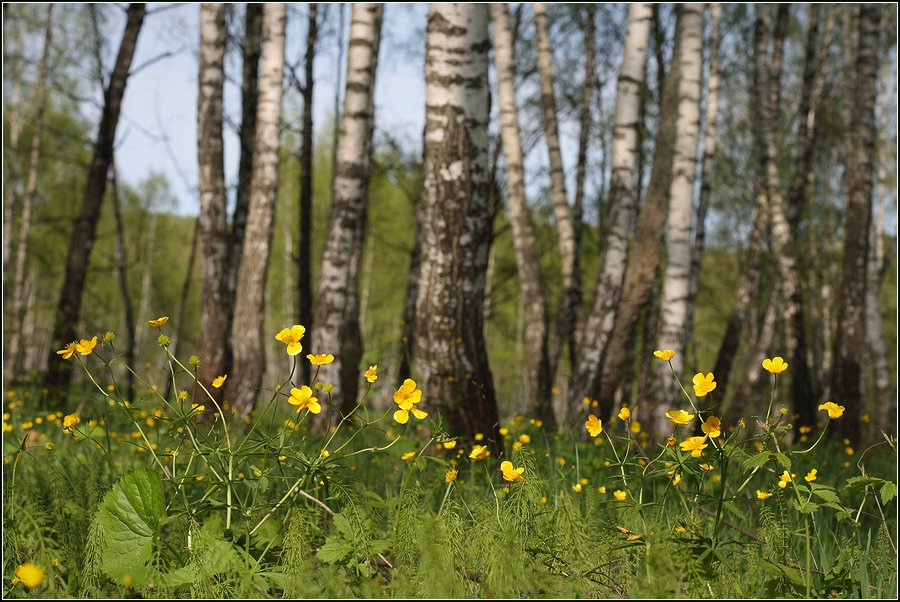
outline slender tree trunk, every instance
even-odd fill
[[[684,363],[685,324],[687,320],[692,248],[691,243],[694,183],[696,174],[700,123],[700,108],[702,92],[703,42],[703,4],[687,4],[680,7],[683,33],[681,49],[677,57],[680,63],[678,114],[673,176],[670,190],[666,244],[667,263],[662,280],[662,302],[660,308],[658,349],[674,349],[678,353],[669,361],[677,373],[682,374]],[[680,405],[678,385],[672,377],[670,367],[663,362],[655,362],[656,422],[661,427],[667,422],[664,414],[673,402]]]
[[[39,67],[33,124],[33,131],[25,193],[23,197],[16,252],[16,260],[12,293],[12,319],[7,325],[10,332],[9,344],[6,350],[3,375],[4,386],[8,384],[17,373],[22,364],[20,345],[23,319],[25,294],[25,274],[28,252],[31,221],[31,212],[37,188],[44,112],[46,101],[46,83],[49,57],[52,43],[52,17],[53,3],[47,6],[47,16],[45,28],[44,45]]]
[[[754,415],[759,415],[762,411],[758,400],[759,396],[754,394],[754,389],[764,372],[761,368],[761,364],[764,359],[771,356],[770,350],[775,340],[776,326],[783,303],[783,295],[780,284],[776,283],[775,288],[772,292],[758,334],[750,345],[749,354],[739,386],[738,391],[729,408],[729,416],[749,419]],[[783,403],[783,393],[778,399]]]
[[[564,167],[562,159],[558,129],[558,117],[554,89],[554,77],[553,58],[549,33],[549,19],[545,3],[533,3],[537,50],[537,67],[539,72],[541,105],[550,166],[552,204],[562,268],[563,292],[557,323],[558,327],[555,337],[560,341],[553,344],[554,356],[550,358],[550,374],[555,373],[562,343],[570,341],[574,330],[574,306],[570,303],[575,293],[576,238],[572,212],[568,203]],[[529,328],[534,326],[529,321]]]
[[[628,241],[636,200],[633,192],[638,135],[640,124],[638,116],[643,85],[652,10],[651,5],[643,3],[629,4],[628,23],[623,60],[618,78],[611,177],[607,226],[601,254],[601,266],[592,309],[587,319],[572,382],[572,399],[579,403],[584,396],[595,397],[602,361],[614,323],[626,270]]]
[[[332,157],[332,180],[331,184],[332,190],[336,176],[337,148],[339,136],[340,118],[340,92],[342,88],[342,83],[341,79],[344,51],[344,32],[345,12],[346,4],[340,2],[337,32],[337,58],[335,68],[335,72],[337,75],[333,107],[334,113]]]
[[[151,300],[151,287],[153,276],[153,263],[155,251],[155,238],[157,223],[157,217],[156,213],[152,212],[152,207],[147,208],[149,225],[147,227],[147,241],[144,248],[144,264],[142,270],[141,290],[140,299],[137,316],[141,319],[146,319],[149,315]],[[140,349],[144,349],[144,340],[150,332],[148,329],[142,329],[136,333],[136,346]]]
[[[513,56],[513,43],[509,17],[506,4],[495,3],[490,5],[493,27],[499,108],[507,190],[507,203],[523,306],[523,320],[528,326],[524,332],[524,346],[531,351],[523,358],[525,365],[524,392],[526,413],[540,418],[552,430],[556,425],[551,402],[551,377],[548,351],[547,306],[546,294],[536,246],[534,228],[526,200],[522,146],[520,138],[515,92],[515,78]]]
[[[713,163],[716,147],[719,77],[719,67],[718,56],[720,39],[719,34],[719,26],[721,14],[721,4],[709,3],[710,13],[709,69],[704,125],[704,138],[700,193],[697,211],[697,222],[694,243],[691,253],[690,276],[685,324],[685,362],[689,365],[695,364],[696,358],[693,342],[693,335],[699,278],[705,245],[705,224],[712,188]]]
[[[422,240],[415,328],[416,372],[431,412],[439,412],[447,421],[449,431],[472,436],[483,432],[494,450],[502,449],[496,399],[483,336],[483,300],[491,225],[487,202],[489,181],[487,124],[489,119],[488,74],[488,7],[483,4],[453,4],[431,4],[429,11],[425,62],[426,96],[426,134],[423,193],[418,225]]]
[[[334,396],[335,403],[346,413],[352,410],[356,403],[361,375],[359,364],[362,354],[362,341],[359,319],[359,290],[360,268],[365,236],[374,121],[374,92],[384,4],[353,4],[343,110],[337,147],[332,208],[320,272],[320,281],[316,297],[314,321],[316,328],[312,336],[311,353],[334,353],[333,363],[319,367],[319,379],[337,386]]]
[[[200,17],[198,119],[197,149],[199,182],[201,247],[200,278],[201,295],[199,355],[201,362],[198,373],[199,380],[221,403],[223,390],[210,387],[215,378],[226,373],[226,349],[229,336],[227,312],[222,309],[228,306],[229,253],[224,166],[223,117],[224,63],[226,41],[225,22],[225,5],[205,3],[201,6]]]
[[[317,38],[318,10],[318,3],[309,3],[308,26],[304,64],[303,105],[303,119],[300,160],[299,237],[297,264],[298,281],[297,314],[301,324],[305,326],[309,336],[313,331],[311,252],[312,226],[312,197],[313,175],[312,163],[313,153],[313,116],[314,64]],[[299,382],[310,382],[310,363],[300,362]]]
[[[263,321],[265,302],[265,286],[271,248],[272,228],[278,183],[279,149],[279,126],[281,111],[286,15],[285,4],[264,4],[263,13],[263,31],[258,101],[248,217],[237,282],[234,318],[231,335],[233,355],[233,373],[227,382],[226,397],[241,416],[248,416],[254,407],[265,371],[265,343],[272,337],[263,332]]]
[[[112,198],[116,228],[116,242],[115,263],[124,310],[125,342],[125,362],[131,369],[136,369],[135,354],[135,337],[136,323],[133,304],[127,278],[127,255],[126,238],[121,209],[121,200],[119,192],[117,170],[114,159],[113,160],[110,173]],[[135,382],[134,374],[130,370],[126,370],[127,399],[134,400]]]
[[[834,356],[835,363],[832,375],[832,394],[846,409],[843,420],[837,425],[842,433],[855,442],[859,439],[860,416],[863,410],[861,362],[865,347],[865,321],[866,269],[872,198],[872,184],[874,173],[873,157],[875,144],[875,110],[877,90],[879,23],[882,9],[877,5],[859,5],[859,34],[855,70],[857,81],[854,97],[854,108],[848,143],[846,172],[848,197],[838,323],[841,336],[835,339]]]
[[[4,202],[2,251],[3,255],[2,276],[5,290],[7,272],[12,244],[13,229],[15,218],[15,206],[19,174],[19,140],[22,128],[22,105],[21,100],[22,78],[22,58],[24,42],[26,35],[26,22],[24,18],[20,18],[20,26],[16,42],[17,46],[11,66],[12,88],[9,104],[9,139],[7,155],[6,179],[4,183]]]
[[[871,230],[867,269],[866,314],[866,334],[867,346],[874,374],[874,394],[877,423],[881,429],[893,435],[896,431],[897,400],[890,372],[888,353],[884,338],[880,296],[882,281],[880,268],[884,260],[884,246],[883,237],[885,205],[885,199],[887,187],[887,169],[889,141],[888,136],[889,127],[888,120],[889,98],[888,81],[889,77],[888,62],[884,61],[881,71],[881,89],[879,95],[879,131],[878,147],[879,151],[877,177],[876,210]]]
[[[177,356],[179,347],[183,333],[184,317],[187,310],[187,305],[191,283],[193,280],[193,274],[199,237],[200,225],[200,219],[199,216],[195,219],[193,228],[186,274],[181,289],[181,294],[175,321],[174,333],[171,339],[170,348],[172,354]],[[167,381],[165,398],[169,399],[172,393],[172,380],[170,377]]]
[[[634,343],[635,327],[641,310],[651,291],[660,258],[663,229],[665,224],[669,193],[673,176],[679,99],[679,85],[682,61],[674,59],[665,80],[661,102],[659,124],[650,180],[637,222],[632,253],[625,276],[614,324],[607,347],[616,352],[606,353],[601,364],[602,368],[597,395],[589,395],[601,401],[603,414],[608,415],[611,409],[611,401],[625,371],[625,351]],[[681,56],[685,33],[683,5],[678,5],[673,57]]]
[[[48,359],[47,386],[56,389],[66,388],[71,380],[73,362],[60,361],[55,351],[76,338],[82,300],[90,255],[96,236],[96,228],[106,187],[108,170],[112,159],[115,134],[128,76],[138,37],[146,11],[144,4],[131,3],[127,11],[127,19],[115,66],[104,94],[104,103],[92,161],[88,173],[80,214],[75,220],[66,262],[65,274],[55,315],[51,348]],[[53,398],[57,407],[62,407],[66,398],[61,395]]]

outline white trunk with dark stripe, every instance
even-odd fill
[[[634,179],[640,121],[640,96],[643,83],[652,12],[651,4],[635,3],[629,6],[627,31],[622,64],[618,78],[609,205],[608,232],[603,244],[601,266],[592,309],[586,323],[576,367],[573,386],[574,398],[579,404],[582,397],[592,393],[599,378],[601,359],[614,324],[615,312],[620,296],[626,268],[627,244],[636,200],[634,196]]]
[[[670,189],[666,244],[667,264],[663,280],[658,337],[658,349],[674,349],[676,353],[670,363],[677,373],[681,374],[684,360],[685,323],[687,316],[691,261],[691,241],[693,210],[693,193],[697,164],[696,158],[699,138],[700,110],[703,52],[703,4],[682,5],[684,35],[680,54],[677,58],[680,64],[681,74],[678,91],[678,115],[673,177]],[[670,367],[663,362],[655,362],[657,422],[658,427],[667,427],[664,414],[673,404],[678,405],[678,385],[672,376]]]
[[[208,387],[213,379],[225,372],[226,343],[229,336],[227,315],[228,299],[228,240],[225,183],[224,178],[223,115],[224,63],[226,37],[224,4],[203,3],[200,12],[198,122],[197,150],[199,183],[201,252],[200,279],[201,294],[199,353],[201,360],[199,375],[200,382]]]
[[[363,252],[371,159],[375,79],[384,4],[353,4],[344,104],[340,120],[340,134],[337,142],[336,171],[333,183],[333,202],[320,273],[314,318],[315,327],[308,351],[313,354],[332,353],[335,357],[334,362],[319,369],[319,380],[335,385],[334,401],[346,410],[352,409],[356,402],[360,377],[359,363],[362,347],[359,319],[359,293],[360,265]]]
[[[534,228],[526,201],[523,159],[516,100],[513,54],[513,39],[506,4],[492,3],[490,7],[494,33],[494,42],[502,145],[505,158],[509,220],[512,234],[523,307],[523,319],[527,327],[524,331],[524,345],[529,351],[525,356],[526,371],[524,395],[528,414],[541,418],[551,428],[555,423],[550,402],[550,382],[548,350],[546,295],[535,240]]]
[[[265,4],[263,18],[263,36],[256,129],[250,190],[250,205],[236,288],[236,301],[232,331],[233,373],[227,382],[226,396],[243,416],[247,416],[256,403],[265,370],[264,348],[275,334],[262,331],[265,301],[265,285],[271,247],[272,227],[278,183],[279,143],[286,16],[285,4]]]
[[[426,115],[424,181],[418,214],[421,254],[416,308],[414,377],[423,387],[428,411],[439,410],[448,423],[448,430],[473,436],[480,431],[500,445],[496,401],[483,338],[483,304],[490,235],[488,204],[488,46],[488,8],[485,4],[432,4],[429,9],[425,67],[426,93]]]

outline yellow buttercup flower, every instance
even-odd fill
[[[311,364],[315,366],[326,365],[332,363],[334,360],[334,354],[308,354],[307,357]]]
[[[672,359],[675,355],[675,351],[670,349],[663,350],[658,350],[654,351],[654,356],[664,361],[668,361]]]
[[[756,495],[758,499],[763,500],[768,499],[772,494],[768,492],[757,490]]]
[[[635,420],[631,423],[630,430],[633,434],[637,434],[641,432],[641,424],[640,422]]]
[[[817,478],[817,469],[813,468],[804,478],[807,482],[811,482],[816,480]]]
[[[695,416],[683,410],[669,410],[665,415],[677,425],[688,425]]]
[[[475,445],[472,449],[469,458],[478,461],[486,459],[490,455],[490,451],[488,450],[487,446],[483,445]]]
[[[400,408],[393,415],[395,421],[401,424],[408,423],[410,411],[418,419],[424,419],[428,414],[414,406],[421,401],[422,391],[418,389],[414,380],[406,378],[404,382],[393,395],[393,400]]]
[[[503,479],[509,482],[519,482],[523,480],[524,467],[514,468],[512,462],[508,461],[503,461],[500,466],[500,469],[503,475]]]
[[[78,343],[76,345],[76,350],[82,355],[88,355],[92,353],[97,343],[98,339],[95,335],[91,340],[83,339]]]
[[[773,374],[778,374],[785,371],[788,367],[788,364],[784,362],[782,357],[777,356],[771,359],[764,359],[762,363],[762,367],[769,372]]]
[[[302,350],[301,340],[305,334],[305,327],[296,324],[289,328],[284,328],[275,335],[276,339],[287,345],[287,355],[294,356],[299,354]]]
[[[840,418],[843,414],[845,407],[837,404],[833,402],[826,402],[818,406],[818,410],[826,410],[830,419],[835,419]]]
[[[26,562],[16,568],[15,574],[19,581],[29,588],[34,588],[40,585],[44,581],[46,574],[45,570],[31,562]]]
[[[631,417],[631,412],[628,406],[623,406],[618,414],[618,418],[623,421],[627,420]]]
[[[364,376],[369,383],[373,383],[378,379],[377,370],[377,365],[372,365],[365,371]]]
[[[697,397],[701,397],[705,396],[716,388],[717,384],[714,380],[713,374],[709,373],[704,376],[702,373],[697,373],[693,378],[693,385],[695,394]]]
[[[456,480],[456,476],[460,472],[454,468],[449,469],[444,476],[444,483],[451,483]]]
[[[721,434],[721,424],[719,419],[714,416],[709,416],[701,426],[701,431],[713,438],[718,438]]]
[[[408,461],[414,459],[416,456],[416,452],[412,451],[405,453],[401,456],[401,460]]]
[[[591,436],[594,437],[598,436],[602,431],[602,422],[599,418],[592,414],[590,414],[585,424],[585,426]]]
[[[672,482],[672,486],[678,486],[682,479],[681,474],[677,472],[673,475]]]
[[[76,352],[77,343],[73,342],[67,344],[65,348],[56,352],[58,354],[62,356],[62,359],[67,360],[71,358]]]
[[[787,484],[793,482],[792,476],[786,469],[780,477],[779,476],[779,481],[778,486],[781,488],[785,488]]]
[[[704,463],[699,466],[701,470],[705,472],[711,471],[715,468],[710,464],[708,463]]]
[[[581,493],[583,489],[583,487],[581,483],[575,483],[572,487],[573,492],[577,493]]]
[[[148,321],[148,325],[152,327],[160,328],[168,322],[169,318],[168,316],[164,316]]]
[[[225,374],[215,378],[212,383],[213,388],[221,388],[227,378],[227,374]]]
[[[70,434],[80,421],[80,418],[75,414],[71,414],[65,416],[63,420],[63,431]]]
[[[613,494],[616,500],[620,501],[624,501],[627,497],[627,493],[625,491],[619,490],[614,490]]]
[[[445,441],[443,444],[444,449],[450,450],[456,447],[457,441],[455,440],[448,440],[450,441]]]
[[[304,409],[308,409],[311,413],[316,414],[320,413],[321,407],[316,396],[312,396],[312,391],[308,386],[304,385],[300,388],[292,388],[288,402],[292,405],[298,406],[297,411]]]
[[[499,430],[500,435],[506,437],[509,433],[509,429],[506,427],[501,427]]]
[[[523,444],[529,444],[531,441],[530,435],[524,433],[519,436],[519,441]]]
[[[693,458],[700,457],[702,450],[709,446],[705,442],[707,438],[706,436],[700,437],[701,436],[696,436],[687,439],[679,444],[683,452],[684,451],[690,451]]]

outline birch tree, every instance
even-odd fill
[[[259,85],[259,90],[248,218],[237,281],[234,318],[231,335],[233,355],[233,373],[227,382],[226,397],[242,416],[247,416],[255,405],[265,369],[264,340],[268,341],[272,334],[263,332],[263,320],[265,303],[265,286],[271,248],[272,227],[278,183],[279,151],[279,125],[281,110],[286,18],[286,8],[283,3],[265,4],[263,11],[263,31]]]
[[[360,265],[364,247],[374,120],[374,92],[384,4],[355,3],[352,7],[351,24],[344,104],[341,115],[333,187],[333,201],[321,267],[313,321],[315,325],[310,352],[314,354],[333,353],[335,358],[332,363],[319,367],[319,379],[337,386],[334,396],[335,402],[346,411],[350,411],[356,403],[361,372],[358,365],[363,353],[359,319],[359,293]]]
[[[221,400],[220,390],[209,387],[214,378],[227,372],[226,351],[229,334],[226,308],[230,305],[228,291],[229,257],[224,167],[223,117],[224,62],[226,38],[225,25],[225,6],[221,4],[203,3],[200,11],[199,76],[197,141],[200,211],[200,282],[201,292],[199,354],[201,362],[198,374],[201,383]]]
[[[684,362],[685,324],[687,320],[692,244],[693,194],[699,136],[702,67],[703,63],[703,4],[686,4],[681,6],[682,34],[680,51],[678,55],[680,74],[678,93],[678,114],[673,176],[670,190],[666,242],[667,263],[663,279],[658,338],[658,349],[676,349],[676,354],[669,362],[676,373],[681,374]],[[661,428],[665,423],[665,411],[678,402],[678,385],[673,378],[669,366],[662,362],[656,362],[656,422]]]
[[[524,343],[529,352],[525,354],[525,396],[528,414],[538,416],[551,430],[555,425],[550,393],[551,379],[548,350],[547,313],[546,291],[536,246],[534,228],[525,196],[523,157],[516,102],[515,79],[513,56],[513,38],[506,4],[494,3],[490,5],[494,36],[494,44],[502,144],[504,156],[509,219],[512,235],[523,307]]]
[[[80,212],[74,223],[65,266],[65,272],[54,320],[51,351],[48,360],[48,370],[45,381],[48,387],[65,388],[71,380],[73,362],[61,361],[55,351],[76,338],[79,319],[89,260],[96,237],[96,230],[108,178],[108,171],[113,155],[113,148],[122,102],[135,49],[146,11],[145,4],[131,3],[127,9],[125,26],[115,65],[104,93],[104,99],[98,132],[84,190]],[[55,398],[60,405],[65,398],[60,396]]]
[[[432,4],[429,8],[425,62],[426,114],[424,180],[418,215],[422,241],[415,328],[415,374],[424,391],[425,406],[445,416],[449,430],[472,437],[479,432],[501,446],[495,394],[483,336],[483,299],[491,228],[487,203],[489,178],[488,167],[488,5],[458,3],[454,4]]]
[[[635,166],[640,125],[639,113],[652,14],[651,5],[644,3],[629,4],[627,29],[622,64],[618,75],[612,156],[612,173],[610,185],[608,209],[608,231],[602,244],[601,265],[592,308],[587,319],[574,373],[572,389],[576,401],[595,393],[601,367],[601,360],[612,330],[626,267],[627,243],[636,202],[634,191]]]

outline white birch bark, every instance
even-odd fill
[[[684,37],[680,55],[676,58],[680,64],[681,74],[678,91],[679,101],[675,153],[667,225],[667,264],[663,279],[658,338],[658,349],[674,349],[677,353],[671,360],[671,366],[681,375],[684,362],[685,321],[687,317],[691,259],[691,241],[693,210],[693,191],[697,165],[696,158],[699,138],[701,86],[703,55],[703,4],[683,4]],[[670,367],[663,362],[656,362],[656,401],[657,425],[667,428],[664,413],[682,401],[678,399],[678,385],[672,377]]]
[[[357,402],[360,378],[359,362],[362,354],[362,341],[359,317],[359,291],[360,267],[364,246],[374,119],[374,92],[384,4],[359,4],[352,5],[351,26],[346,75],[346,87],[337,146],[331,215],[319,277],[310,354],[333,353],[335,361],[319,368],[319,379],[336,386],[333,398],[338,406],[349,412]]]
[[[265,286],[271,248],[272,227],[278,183],[279,149],[279,131],[283,85],[286,8],[284,4],[277,3],[264,5],[263,24],[263,37],[260,70],[256,136],[250,190],[250,205],[236,288],[237,294],[232,332],[233,373],[227,382],[226,396],[241,415],[247,416],[254,407],[265,370],[264,342],[269,342],[274,333],[263,333],[263,321],[265,301]]]
[[[573,383],[574,399],[577,403],[594,388],[599,378],[602,357],[612,330],[625,274],[628,238],[635,206],[634,179],[640,123],[640,99],[643,83],[652,14],[652,5],[644,3],[629,4],[628,23],[622,64],[618,78],[612,154],[612,176],[610,185],[608,230],[601,255],[601,266],[592,309],[585,325]]]

